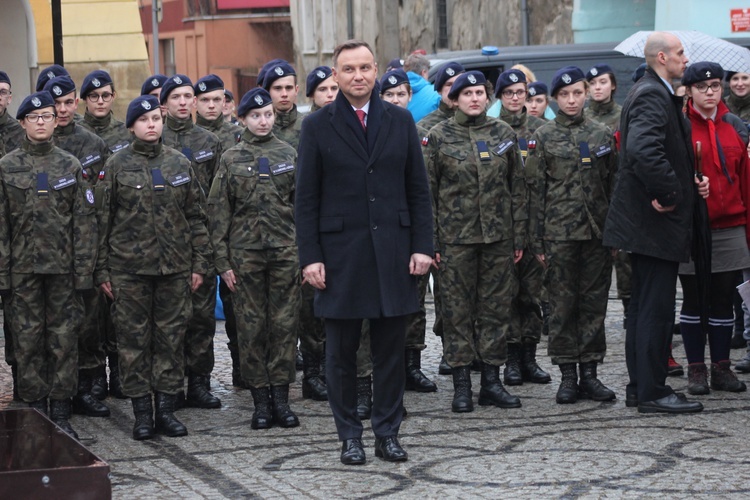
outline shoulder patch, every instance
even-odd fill
[[[89,189],[86,189],[85,194],[86,200],[89,205],[95,205],[95,199],[94,192],[91,188],[87,188]]]
[[[604,156],[612,152],[612,148],[609,145],[605,144],[594,148],[594,154],[597,158],[600,157]]]
[[[293,163],[283,162],[270,167],[273,175],[277,175],[291,171],[295,170],[295,166]]]
[[[515,141],[512,139],[508,139],[502,142],[492,150],[493,153],[499,156],[503,154],[512,146]]]
[[[430,137],[427,136],[423,137],[421,142],[422,146],[427,146],[429,143],[429,138]]]
[[[531,150],[536,148],[536,140],[529,140],[528,143],[528,149]]]

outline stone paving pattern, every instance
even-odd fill
[[[551,385],[527,384],[509,389],[521,397],[523,408],[507,410],[477,406],[472,414],[451,413],[452,378],[436,374],[440,353],[440,340],[430,334],[423,356],[423,371],[440,386],[436,394],[405,393],[405,405],[409,414],[402,425],[400,439],[411,458],[402,464],[389,464],[374,457],[373,436],[367,423],[363,437],[368,461],[363,467],[341,466],[333,420],[327,403],[301,399],[301,372],[289,396],[302,424],[296,429],[251,430],[250,423],[253,406],[249,391],[231,387],[231,365],[222,321],[215,339],[216,363],[211,389],[224,403],[219,410],[183,409],[176,414],[188,427],[189,436],[182,438],[159,437],[139,443],[131,439],[133,417],[129,400],[106,400],[112,411],[111,418],[72,417],[71,422],[85,446],[112,466],[113,498],[366,498],[375,497],[414,498],[534,498],[545,497],[608,498],[637,498],[661,495],[671,498],[745,497],[750,493],[749,394],[714,393],[699,398],[707,408],[700,414],[683,416],[641,415],[624,405],[626,374],[621,306],[611,289],[607,321],[608,357],[598,370],[601,380],[618,394],[616,403],[583,401],[571,406],[554,403],[560,377],[547,358],[545,337],[539,349],[540,364],[554,376]],[[0,362],[0,409],[20,406],[12,401],[9,366]],[[686,390],[686,376],[669,379],[675,390]],[[675,358],[685,364],[681,341],[675,339]],[[475,401],[479,388],[479,373],[473,374]],[[734,362],[744,354],[744,350],[732,350]],[[739,375],[748,384],[750,375]]]

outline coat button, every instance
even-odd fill
[[[367,170],[368,174],[372,174],[373,173],[373,169],[371,168]]]
[[[373,230],[377,230],[378,228],[378,226],[377,225],[373,225],[372,228]]]
[[[370,202],[374,202],[375,201],[375,197],[374,196],[370,196],[369,199]]]

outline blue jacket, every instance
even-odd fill
[[[413,72],[407,73],[413,94],[411,100],[408,104],[407,109],[411,112],[415,122],[417,122],[425,116],[438,108],[441,98],[439,93],[434,90],[434,86],[422,77]]]

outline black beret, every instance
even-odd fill
[[[284,61],[273,66],[269,67],[265,74],[262,85],[267,91],[273,83],[273,82],[280,78],[297,74],[294,69],[290,64]]]
[[[646,63],[642,63],[635,69],[631,77],[633,82],[636,82],[642,78],[645,73],[646,67],[647,69],[647,65]]]
[[[199,79],[194,86],[195,96],[205,93],[217,90],[224,90],[224,83],[222,79],[218,76],[214,74],[209,74]]]
[[[332,69],[327,66],[319,66],[311,71],[308,75],[306,81],[306,96],[311,97],[316,89],[321,83],[327,79],[332,76]]]
[[[0,82],[8,83],[9,87],[11,84],[11,82],[9,77],[7,73],[2,71],[0,71]]]
[[[85,99],[88,95],[88,94],[97,89],[113,83],[110,74],[103,70],[95,70],[86,76],[83,81],[80,93],[81,98]]]
[[[528,84],[528,95],[532,97],[539,95],[547,95],[549,91],[547,86],[545,83],[538,81]]]
[[[712,79],[723,79],[724,75],[724,71],[720,64],[706,61],[702,61],[691,64],[687,67],[683,75],[682,80],[682,85],[688,85]]]
[[[380,93],[381,95],[388,89],[396,87],[405,83],[409,83],[409,79],[406,73],[403,69],[394,69],[384,74],[380,81]]]
[[[605,64],[597,64],[592,67],[586,74],[586,80],[589,81],[597,77],[605,74],[609,74],[614,75],[614,71],[609,65]]]
[[[161,90],[159,99],[161,104],[164,104],[167,100],[171,92],[177,88],[185,86],[190,87],[192,90],[193,85],[190,79],[186,75],[180,74],[175,74],[167,79],[163,85]]]
[[[499,97],[503,89],[517,83],[527,83],[526,75],[521,71],[517,69],[510,69],[505,71],[500,74],[496,83],[495,94],[496,97]]]
[[[238,117],[243,117],[251,110],[264,107],[273,103],[270,94],[265,89],[255,87],[242,96],[237,112]]]
[[[281,63],[288,63],[283,59],[277,58],[271,60],[264,64],[258,73],[257,80],[257,86],[262,87],[264,78],[269,68]]]
[[[45,85],[44,90],[49,92],[52,95],[53,99],[64,96],[73,92],[75,92],[76,88],[74,81],[68,76],[60,76],[49,80]]]
[[[38,92],[42,91],[45,85],[49,80],[58,76],[70,76],[68,71],[64,67],[54,64],[41,70],[38,77],[36,85],[36,91]]]
[[[233,93],[229,90],[225,88],[224,90],[225,98],[225,102],[227,99],[231,102],[234,101],[234,97]]]
[[[454,82],[448,95],[448,99],[455,100],[463,89],[472,86],[485,85],[486,79],[483,73],[475,70],[464,73],[458,76]]]
[[[49,107],[54,108],[55,104],[51,94],[46,91],[40,91],[27,96],[22,102],[16,114],[16,119],[21,120],[25,118],[28,114],[36,112],[41,109]]]
[[[551,85],[551,95],[554,97],[561,88],[585,80],[585,76],[583,72],[579,67],[573,66],[565,66],[556,72],[553,77]]]
[[[141,88],[141,95],[145,95],[149,94],[154,90],[162,88],[163,85],[167,78],[164,74],[155,74],[145,80]]]
[[[448,62],[439,68],[436,75],[434,85],[434,89],[439,93],[441,92],[444,85],[449,79],[457,75],[464,73],[465,71],[464,67],[459,62]]]
[[[127,128],[132,127],[135,122],[140,116],[153,110],[159,110],[159,101],[155,96],[148,94],[136,97],[128,106],[125,123]]]

